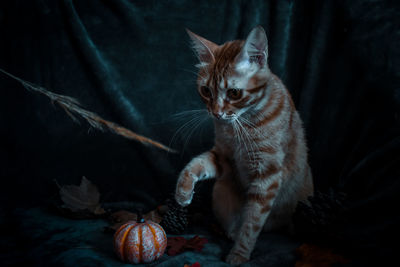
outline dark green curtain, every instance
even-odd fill
[[[213,126],[209,120],[186,141],[193,124],[175,138],[174,134],[181,125],[192,118],[187,116],[177,119],[173,115],[183,111],[204,108],[195,89],[195,59],[184,27],[219,44],[231,39],[243,39],[254,26],[263,25],[269,38],[269,62],[271,69],[286,83],[303,120],[309,148],[309,161],[313,172],[316,189],[323,191],[333,187],[345,191],[352,200],[357,225],[393,227],[400,220],[394,207],[399,201],[400,179],[400,115],[400,10],[398,1],[357,0],[353,1],[244,1],[166,1],[90,0],[84,1],[62,0],[20,0],[0,2],[0,68],[57,93],[75,97],[86,107],[108,119],[179,150],[179,155],[170,154],[126,140],[118,136],[93,130],[84,122],[76,124],[58,107],[53,105],[44,97],[27,91],[18,83],[0,73],[0,172],[2,180],[0,197],[4,211],[16,207],[43,204],[59,193],[54,180],[61,184],[77,184],[84,175],[99,187],[104,202],[119,201],[139,201],[152,208],[173,193],[178,172],[193,156],[212,147]],[[203,200],[209,199],[205,192]]]

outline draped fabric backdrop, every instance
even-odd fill
[[[185,28],[219,44],[231,39],[243,39],[255,25],[263,25],[268,36],[270,69],[286,83],[303,120],[309,149],[309,158],[316,189],[323,191],[330,187],[339,188],[350,196],[358,225],[366,232],[381,228],[394,229],[399,220],[397,209],[400,186],[400,52],[400,10],[398,1],[332,1],[265,1],[259,0],[227,1],[170,1],[88,0],[84,1],[62,0],[42,0],[0,2],[0,68],[54,92],[77,98],[87,108],[138,133],[157,140],[178,150],[178,155],[148,147],[112,134],[93,130],[84,122],[76,125],[60,107],[52,105],[46,97],[25,90],[18,82],[0,74],[0,162],[2,215],[12,213],[14,208],[43,205],[59,194],[55,180],[60,184],[78,184],[83,175],[99,187],[102,202],[123,201],[136,201],[152,208],[172,194],[179,171],[193,156],[210,148],[213,143],[213,127],[209,119],[188,137],[196,122],[174,135],[181,125],[194,117],[173,115],[182,111],[205,108],[196,92],[195,58]],[[202,202],[209,201],[209,187],[212,182],[207,182],[199,187]]]

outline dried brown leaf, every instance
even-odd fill
[[[144,219],[146,220],[150,220],[157,223],[160,223],[162,219],[162,215],[159,213],[158,209],[154,209],[156,210],[153,210],[143,216]]]
[[[350,260],[335,252],[330,248],[322,247],[316,246],[318,245],[304,243],[296,249],[296,253],[299,258],[295,263],[295,267],[311,267],[315,266],[322,267],[328,267],[333,266],[337,264],[346,264],[350,262]]]
[[[68,185],[60,187],[60,195],[63,202],[64,202],[65,208],[67,208],[74,212],[84,210],[86,209],[98,215],[104,213],[104,210],[100,206],[99,199],[100,201],[100,194],[96,186],[92,183],[85,177],[83,177],[79,186],[73,185]]]
[[[137,215],[134,213],[125,210],[121,210],[116,212],[115,212],[110,215],[110,219],[112,223],[122,223],[122,224],[132,220],[134,221],[137,220]]]
[[[176,237],[168,237],[167,242],[167,254],[170,256],[174,256],[183,252],[187,250],[190,250],[201,251],[206,243],[208,243],[207,239],[196,235],[192,238],[191,239],[187,239],[183,237],[178,236]]]
[[[106,211],[100,206],[102,205],[98,205],[94,210],[93,213],[96,215],[100,215],[105,214]]]

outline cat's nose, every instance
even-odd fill
[[[220,119],[222,116],[222,114],[217,112],[212,112],[214,116],[218,119]]]

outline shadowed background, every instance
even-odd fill
[[[400,9],[397,1],[238,1],[155,1],[102,0],[72,1],[33,0],[29,1],[2,1],[0,5],[0,68],[57,93],[75,97],[88,109],[131,130],[171,146],[180,152],[175,155],[141,145],[118,136],[93,130],[85,122],[76,125],[58,106],[53,106],[47,98],[25,90],[20,84],[0,74],[0,133],[1,217],[13,222],[19,220],[11,216],[16,208],[26,208],[46,204],[59,194],[54,179],[60,184],[78,184],[83,175],[99,187],[102,202],[127,201],[139,202],[149,209],[157,205],[173,193],[179,171],[193,156],[210,148],[213,142],[213,129],[210,119],[188,137],[196,122],[190,123],[174,137],[176,130],[194,117],[173,115],[183,111],[204,108],[195,88],[195,66],[197,62],[184,27],[218,44],[234,39],[243,39],[255,25],[263,25],[269,39],[269,66],[287,86],[303,120],[309,149],[309,158],[316,189],[324,191],[331,187],[338,188],[349,195],[355,219],[350,227],[362,229],[361,235],[371,233],[380,245],[394,230],[400,216],[391,207],[399,203],[400,177],[400,121],[399,117],[400,101]],[[200,186],[196,202],[208,206],[211,181]]]

